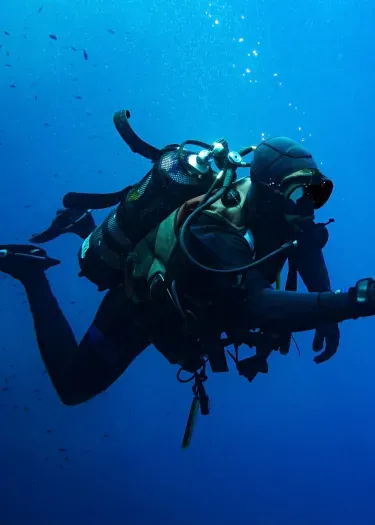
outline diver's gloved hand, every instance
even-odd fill
[[[95,229],[95,223],[91,214],[91,210],[75,209],[65,209],[61,210],[58,210],[55,218],[47,229],[40,233],[33,234],[29,242],[40,243],[44,243],[54,239],[65,233],[73,233],[84,239]]]
[[[316,329],[315,335],[313,341],[313,348],[314,352],[319,352],[323,350],[324,351],[314,358],[314,362],[318,364],[322,363],[330,359],[337,351],[339,345],[340,337],[340,333],[339,328],[337,323],[330,324],[322,325]]]

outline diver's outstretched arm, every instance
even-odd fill
[[[307,293],[273,290],[262,273],[262,265],[248,270],[240,287],[236,286],[232,274],[209,272],[202,273],[201,286],[210,279],[215,285],[215,297],[226,297],[222,308],[228,318],[233,319],[247,329],[261,329],[280,334],[317,329],[323,325],[342,322],[346,320],[375,315],[375,281],[369,278],[361,280],[347,292],[319,290]],[[189,250],[193,257],[207,266],[221,270],[245,266],[251,262],[252,250],[241,234],[232,228],[225,229],[214,217],[202,215],[190,229],[188,238]],[[322,272],[322,283],[329,286],[328,278],[321,250],[315,250],[315,262],[320,261]],[[245,300],[239,299],[239,292],[244,294]],[[189,294],[192,287],[189,282]]]
[[[252,294],[250,289],[243,313],[248,319],[247,323],[253,325],[258,328],[265,329],[278,333],[308,331],[330,323],[338,323],[346,320],[375,315],[375,282],[371,279],[365,279],[358,282],[355,287],[350,288],[348,292],[338,291],[330,291],[318,293],[311,292],[305,293],[274,290],[266,286]],[[256,280],[253,275],[252,280]]]

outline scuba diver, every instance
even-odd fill
[[[63,200],[64,207],[47,230],[30,238],[33,243],[44,243],[70,231],[84,239],[78,255],[81,273],[106,293],[93,322],[79,345],[51,290],[45,271],[60,262],[35,245],[0,245],[0,270],[24,284],[33,317],[39,349],[52,383],[64,405],[74,405],[87,401],[110,386],[142,351],[152,344],[172,363],[180,366],[178,377],[181,382],[194,381],[194,411],[199,404],[203,414],[209,413],[208,398],[204,386],[207,362],[214,372],[228,372],[227,356],[234,361],[240,374],[251,382],[257,374],[268,372],[268,358],[273,351],[288,354],[293,332],[316,330],[312,350],[321,352],[313,361],[322,363],[334,355],[339,345],[339,322],[375,315],[375,281],[370,278],[361,279],[347,291],[331,291],[330,280],[322,251],[328,240],[327,224],[314,222],[314,213],[328,201],[333,189],[333,182],[322,174],[311,154],[295,141],[284,137],[275,137],[235,152],[223,138],[211,145],[196,141],[169,145],[159,150],[140,139],[129,126],[129,111],[119,111],[113,119],[121,136],[133,151],[151,160],[152,168],[139,182],[120,191],[109,194],[68,193]],[[113,207],[103,224],[95,226],[90,210]],[[279,273],[287,261],[289,266],[285,291],[280,290]],[[239,351],[241,344],[255,349],[254,355],[240,360]],[[251,174],[237,179],[237,170],[248,167]],[[298,273],[308,292],[297,292]],[[252,163],[245,163],[242,157],[253,152]],[[190,373],[188,380],[181,377],[182,370]]]

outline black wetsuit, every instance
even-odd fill
[[[110,386],[126,369],[133,360],[152,342],[156,342],[157,348],[163,353],[169,353],[176,342],[181,342],[181,331],[178,324],[168,323],[169,327],[174,326],[173,332],[162,329],[154,331],[150,323],[148,306],[136,305],[127,298],[121,286],[108,291],[92,324],[80,344],[76,342],[74,335],[51,290],[43,270],[36,269],[23,279],[35,325],[37,340],[42,357],[54,385],[63,403],[70,405],[84,402]],[[192,272],[178,284],[182,298],[188,290],[191,297],[203,291],[214,299],[214,311],[218,313],[217,322],[223,323],[222,330],[229,319],[244,329],[262,328],[273,332],[282,333],[310,330],[329,323],[334,323],[363,315],[373,315],[375,309],[373,305],[361,310],[350,300],[350,294],[326,292],[329,287],[329,280],[321,248],[310,241],[307,234],[306,241],[292,254],[292,259],[308,288],[316,291],[308,293],[274,291],[260,269],[248,270],[240,296],[234,284],[233,277],[204,275],[203,281]],[[219,268],[226,268],[246,264],[252,256],[252,250],[247,241],[230,227],[225,231],[214,219],[203,216],[193,228],[191,248],[203,263]]]

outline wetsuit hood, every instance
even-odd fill
[[[275,137],[262,142],[255,151],[250,173],[253,182],[262,182],[266,184],[280,184],[285,177],[303,169],[319,169],[311,154],[303,147],[291,139],[284,137]]]

